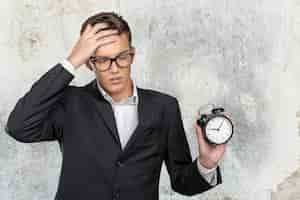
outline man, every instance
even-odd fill
[[[6,132],[17,140],[25,143],[57,140],[59,142],[63,160],[57,193],[54,199],[59,200],[94,200],[98,199],[155,200],[159,199],[159,179],[162,162],[165,161],[171,184],[172,189],[181,194],[190,196],[204,192],[222,182],[220,170],[218,163],[225,151],[225,145],[212,146],[204,140],[200,127],[194,124],[196,130],[199,147],[199,155],[196,160],[192,160],[188,143],[186,138],[178,102],[176,98],[164,93],[138,87],[130,76],[131,66],[135,54],[135,50],[131,43],[131,31],[126,21],[115,13],[103,12],[90,17],[83,23],[78,41],[67,58],[53,67],[38,80],[33,85],[27,93],[19,100],[10,114],[6,126]],[[80,87],[68,85],[75,76],[75,71],[84,64],[95,73],[96,78],[85,86]]]

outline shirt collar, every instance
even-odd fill
[[[99,90],[106,100],[110,102],[112,104],[121,104],[132,105],[136,105],[138,104],[138,100],[137,87],[135,81],[132,79],[131,78],[133,85],[133,95],[128,97],[127,99],[122,100],[118,102],[115,102],[112,97],[108,94],[107,93],[103,88],[99,82],[97,78],[96,80],[97,84],[97,86]]]

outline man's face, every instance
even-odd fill
[[[128,62],[128,58],[133,61],[134,53],[134,49],[131,49],[129,43],[127,33],[123,33],[119,35],[109,36],[115,42],[99,47],[95,52],[95,57],[99,60],[92,65],[93,69],[98,80],[102,87],[111,95],[115,94],[119,94],[125,91],[131,84],[130,76],[131,68],[131,64],[132,62]],[[111,64],[110,68],[106,71],[102,71],[102,66],[109,66]],[[118,57],[118,59],[111,63],[111,61],[107,58],[115,58]],[[124,67],[118,67],[116,61],[122,66]],[[106,62],[101,63],[106,60]]]

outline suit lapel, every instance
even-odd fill
[[[106,100],[98,89],[96,81],[96,79],[95,79],[88,85],[88,89],[95,98],[92,99],[93,103],[94,104],[96,108],[95,110],[98,116],[103,119],[105,125],[109,130],[110,133],[114,139],[117,145],[121,148],[121,145],[119,136],[118,131],[116,126],[116,122],[111,104]]]
[[[124,153],[128,151],[128,149],[132,146],[139,135],[143,133],[143,131],[149,126],[147,126],[150,122],[152,118],[153,108],[151,105],[151,100],[150,96],[147,95],[146,91],[138,87],[137,86],[138,99],[139,97],[138,106],[138,124],[131,136],[127,142],[123,150]]]
[[[147,124],[149,124],[152,118],[151,99],[149,95],[147,96],[146,91],[138,87],[137,86],[138,99],[139,97],[138,106],[138,124],[128,141],[123,150],[122,151],[119,135],[116,124],[116,121],[114,115],[113,110],[109,102],[106,100],[98,89],[96,79],[95,79],[88,85],[88,89],[92,91],[92,95],[96,97],[93,101],[97,109],[97,113],[104,121],[114,139],[121,151],[126,152],[133,144],[139,134],[143,132],[143,130],[147,128]]]

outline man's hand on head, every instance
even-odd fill
[[[118,30],[109,28],[108,24],[103,23],[99,23],[92,26],[89,23],[75,45],[67,59],[75,68],[76,69],[78,68],[83,64],[87,63],[89,58],[93,55],[96,49],[101,47],[115,42],[117,38],[113,36],[119,35],[119,34]],[[91,70],[92,70],[88,64],[87,67]]]

